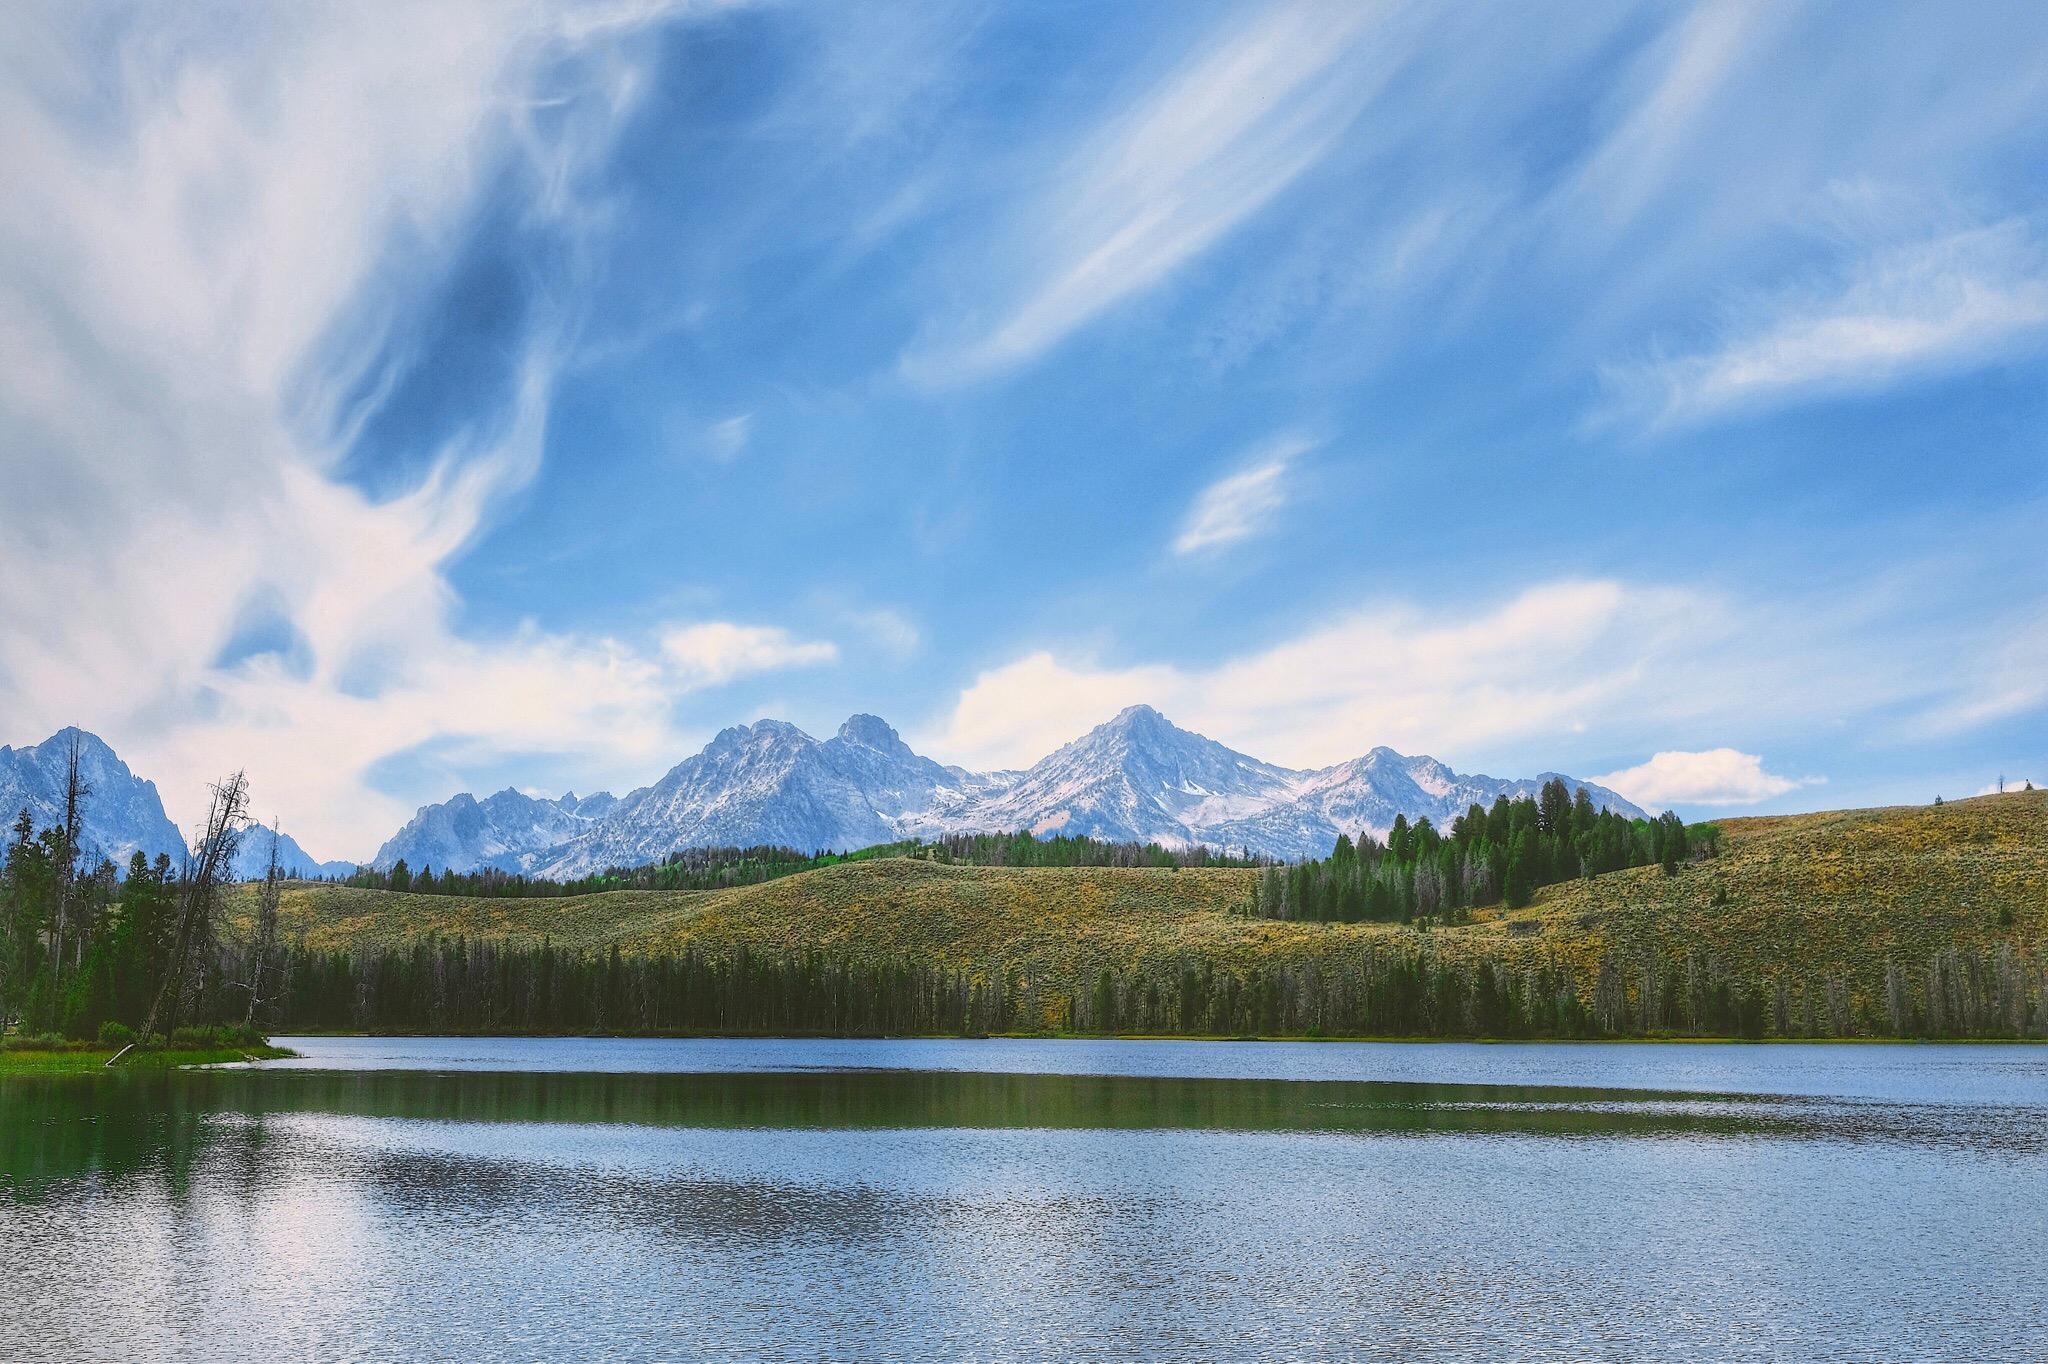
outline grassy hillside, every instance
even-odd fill
[[[1361,949],[1412,946],[1458,962],[1485,959],[1516,967],[1562,964],[1589,997],[1604,958],[1632,969],[1652,953],[1668,968],[1692,954],[1754,981],[1836,982],[1867,1003],[1882,986],[1888,959],[1916,971],[1942,949],[1988,950],[2006,942],[2038,960],[2048,948],[2048,793],[2028,793],[1916,807],[1726,821],[1722,856],[1667,877],[1653,866],[1550,887],[1528,908],[1451,927],[1280,922],[1248,918],[1255,872],[1225,869],[1034,869],[949,866],[898,858],[848,863],[752,886],[705,892],[621,892],[555,899],[467,899],[300,884],[286,889],[281,910],[285,935],[322,949],[398,945],[432,933],[600,950],[615,944],[630,955],[744,949],[767,954],[818,950],[849,962],[908,957],[981,979],[1019,973],[1055,991],[1085,991],[1101,970],[1164,970],[1196,958],[1221,973],[1253,966],[1310,969],[1354,958]],[[246,917],[250,892],[242,890],[231,913]]]
[[[2005,941],[2036,957],[2048,946],[2048,793],[2032,792],[1921,806],[1726,820],[1722,855],[1667,879],[1655,868],[1641,868],[1550,887],[1527,909],[1456,932],[1487,951],[1542,950],[1563,954],[1590,972],[1604,950],[1629,959],[1651,950],[1668,960],[1699,951],[1744,974],[1840,977],[1860,991],[1877,988],[1888,959],[1916,968],[1942,949],[1990,950]]]

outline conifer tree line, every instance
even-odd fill
[[[1034,978],[1018,970],[974,973],[905,957],[854,959],[823,952],[699,951],[639,955],[467,940],[457,936],[368,952],[282,951],[275,970],[280,985],[258,1020],[274,1030],[569,1034],[794,1033],[854,1035],[1070,1032],[1175,1035],[1597,1038],[1631,1036],[2048,1038],[2048,966],[2005,945],[1988,952],[1944,949],[1916,971],[1893,964],[1881,990],[1859,993],[1840,977],[1741,976],[1704,957],[1606,956],[1589,989],[1569,965],[1550,958],[1518,963],[1451,958],[1425,945],[1367,945],[1306,961],[1256,960],[1225,966],[1195,953],[1120,968],[1104,967],[1082,983]]]
[[[1356,841],[1341,833],[1330,858],[1267,867],[1259,879],[1254,913],[1268,918],[1348,921],[1458,920],[1464,910],[1502,904],[1511,909],[1525,906],[1540,886],[1635,866],[1660,865],[1672,875],[1683,862],[1718,853],[1719,830],[1711,825],[1687,826],[1671,811],[1652,820],[1632,819],[1594,806],[1584,787],[1570,792],[1561,779],[1551,779],[1535,797],[1497,798],[1490,809],[1475,803],[1443,833],[1426,816],[1412,824],[1398,814],[1385,842],[1363,832]]]
[[[194,849],[178,867],[163,853],[152,860],[137,851],[121,876],[108,858],[85,866],[79,830],[92,792],[79,773],[77,740],[73,740],[61,821],[39,831],[26,809],[11,824],[0,871],[0,1038],[11,1032],[104,1035],[116,1040],[171,1038],[186,1024],[212,1024],[244,1018],[264,986],[244,969],[253,963],[245,950],[240,959],[219,937],[217,891],[227,881],[247,816],[248,784],[240,772],[213,786],[205,825]]]
[[[1247,851],[1235,854],[1204,847],[1168,848],[1158,844],[1064,836],[1042,839],[1025,830],[1007,833],[954,834],[928,841],[905,840],[842,853],[823,850],[807,853],[782,845],[700,847],[674,852],[660,862],[634,867],[615,866],[590,876],[555,881],[492,868],[436,874],[430,864],[414,870],[401,858],[388,870],[360,868],[341,883],[360,888],[488,898],[556,897],[626,889],[667,891],[708,890],[753,884],[845,862],[903,856],[943,864],[1031,867],[1253,867],[1268,862]]]

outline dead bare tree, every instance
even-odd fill
[[[278,858],[280,837],[278,827],[274,820],[265,881],[258,901],[255,929],[255,939],[247,986],[249,997],[244,1023],[245,1029],[253,1027],[257,1008],[261,1000],[265,968],[274,949],[279,905],[281,874]]]
[[[245,774],[239,771],[213,787],[205,830],[181,880],[178,927],[172,959],[138,1036],[138,1045],[157,1033],[168,1039],[175,1029],[186,989],[187,970],[195,941],[211,941],[214,893],[231,866],[246,816],[248,794]]]
[[[74,897],[83,803],[92,792],[91,784],[83,778],[80,767],[80,735],[74,728],[68,750],[62,831],[55,870],[55,904],[52,919],[51,955],[54,987],[61,996],[67,933],[82,940],[83,934],[76,932]]]

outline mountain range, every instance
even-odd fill
[[[808,850],[848,850],[904,838],[1006,830],[1237,849],[1286,858],[1326,856],[1339,833],[1384,835],[1398,814],[1445,824],[1473,804],[1533,794],[1557,772],[1516,780],[1458,773],[1432,757],[1407,757],[1385,747],[1332,767],[1304,771],[1266,763],[1174,725],[1150,706],[1134,706],[1023,771],[972,772],[918,755],[887,723],[871,715],[854,715],[825,741],[777,719],[727,729],[652,785],[629,793],[551,800],[508,790],[482,800],[466,793],[424,808],[379,850],[374,865],[465,871],[488,867],[559,879],[656,861],[679,849],[699,846],[777,844]],[[1645,813],[1612,790],[1564,776],[1602,806],[1632,817]]]
[[[1327,855],[1339,833],[1384,835],[1398,815],[1445,824],[1473,804],[1534,794],[1555,772],[1517,780],[1459,773],[1432,757],[1403,755],[1384,747],[1336,766],[1302,771],[1260,761],[1175,725],[1151,707],[1135,705],[1024,770],[975,772],[918,755],[883,719],[855,714],[825,741],[771,718],[725,730],[653,784],[620,797],[604,792],[548,798],[508,789],[480,798],[466,792],[422,808],[376,852],[372,865],[467,871],[488,867],[561,880],[656,861],[687,847],[775,844],[805,850],[849,850],[900,839],[1011,830],[1235,849],[1291,859]],[[152,783],[135,775],[106,743],[86,731],[65,729],[37,746],[0,749],[0,813],[28,810],[38,828],[60,822],[67,756],[75,734],[90,793],[82,822],[89,861],[103,854],[122,867],[135,850],[183,859],[187,846]],[[295,877],[346,875],[355,863],[314,859],[287,834],[279,834],[279,865]],[[271,831],[248,829],[233,867],[238,879],[260,879],[269,863]],[[1612,790],[1564,776],[1603,807],[1634,817],[1645,813]]]

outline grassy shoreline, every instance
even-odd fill
[[[152,1071],[291,1057],[297,1052],[267,1044],[224,1047],[153,1049],[132,1051],[110,1072],[106,1064],[119,1049],[95,1045],[55,1047],[11,1045],[0,1049],[0,1077]]]
[[[280,1035],[307,1038],[402,1039],[654,1041],[667,1040],[1006,1041],[1116,1041],[1300,1043],[1315,1044],[1333,1043],[1587,1046],[1592,1045],[1909,1045],[2048,1046],[2048,1039],[2033,1037],[1940,1037],[1865,1035],[1830,1037],[1710,1035],[1682,1033],[1630,1034],[1588,1037],[1493,1035],[1416,1035],[1198,1034],[1119,1032],[1020,1031],[997,1033],[851,1033],[779,1031],[690,1031],[639,1033],[369,1032],[357,1030],[328,1031],[303,1029]]]

